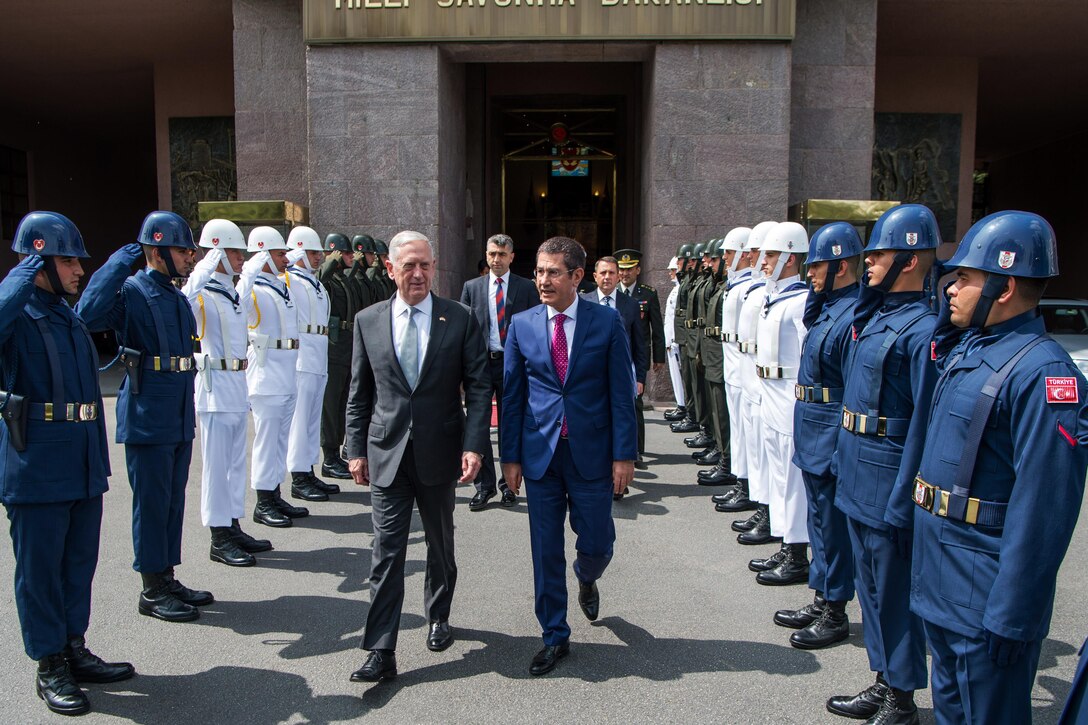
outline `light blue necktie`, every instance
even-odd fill
[[[408,323],[402,338],[399,354],[400,364],[410,387],[414,389],[418,380],[419,339],[418,330],[415,322],[415,318],[419,311],[413,307],[409,307]]]

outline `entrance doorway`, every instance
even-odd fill
[[[527,277],[535,264],[534,253],[539,244],[551,236],[570,236],[585,246],[590,263],[620,247],[638,246],[638,208],[641,160],[641,64],[637,63],[507,63],[469,64],[466,76],[468,108],[483,108],[481,118],[467,113],[469,191],[473,185],[474,139],[480,139],[479,197],[486,208],[476,210],[481,222],[481,241],[500,230],[512,237],[515,244],[514,272]]]

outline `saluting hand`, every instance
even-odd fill
[[[459,483],[466,483],[474,481],[481,468],[482,462],[482,456],[478,453],[471,451],[464,451],[462,455],[462,475],[458,480]]]
[[[110,260],[130,266],[143,256],[143,247],[138,243],[133,242],[126,244],[121,247],[111,255]]]

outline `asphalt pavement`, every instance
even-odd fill
[[[422,601],[425,546],[418,514],[414,519],[406,568],[406,589],[396,680],[375,685],[354,684],[347,679],[365,658],[359,646],[369,598],[368,582],[372,533],[368,489],[340,481],[344,491],[330,502],[310,504],[311,515],[288,529],[269,529],[244,520],[245,530],[275,543],[254,568],[231,568],[208,560],[209,534],[199,523],[200,461],[196,446],[191,470],[180,579],[188,586],[211,590],[217,599],[194,624],[170,624],[136,614],[141,579],[131,568],[130,495],[122,446],[111,446],[111,491],[107,494],[88,645],[104,659],[133,661],[139,674],[128,682],[87,687],[93,710],[81,723],[196,723],[469,723],[552,722],[643,723],[846,723],[823,709],[828,695],[854,693],[871,683],[856,602],[849,606],[852,636],[843,644],[811,653],[788,646],[789,631],[772,624],[773,611],[810,602],[811,592],[803,586],[767,587],[756,584],[746,561],[773,552],[774,546],[743,547],[727,528],[734,515],[715,513],[707,497],[716,490],[694,485],[697,466],[658,412],[647,412],[649,471],[637,471],[631,495],[613,507],[618,532],[614,560],[600,583],[601,617],[591,625],[577,608],[574,575],[569,574],[571,653],[549,676],[531,677],[527,666],[542,643],[534,614],[527,511],[523,500],[509,510],[494,503],[481,513],[467,510],[472,487],[460,487],[455,514],[458,580],[451,619],[456,642],[442,654],[426,650]],[[1055,723],[1068,691],[1080,646],[1088,631],[1088,527],[1082,519],[1059,577],[1056,606],[1033,694],[1036,723]],[[71,722],[47,711],[33,690],[34,664],[24,654],[13,600],[11,539],[0,536],[0,723]],[[933,722],[928,692],[917,693],[923,722]],[[106,399],[107,427],[114,431],[114,400]],[[573,555],[573,535],[568,534],[568,561]]]

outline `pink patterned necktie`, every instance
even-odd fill
[[[553,318],[555,324],[551,349],[552,361],[561,385],[565,383],[569,361],[566,335],[564,325],[567,315],[558,312]],[[560,432],[562,437],[566,437],[568,433],[567,421],[564,415]]]

